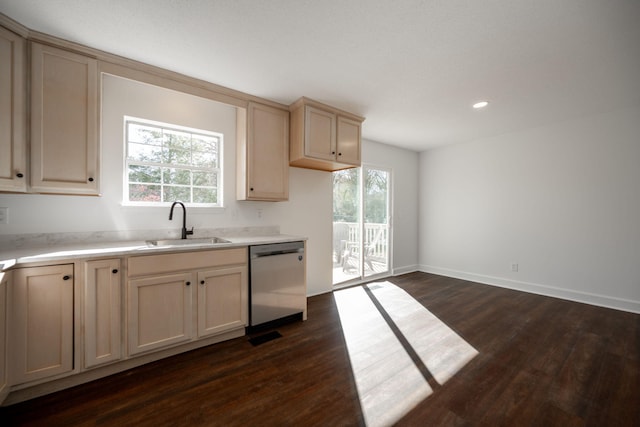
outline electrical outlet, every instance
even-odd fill
[[[518,272],[518,269],[519,267],[517,263],[512,263],[511,266],[511,271],[514,272]]]
[[[6,207],[0,207],[0,224],[8,224],[8,208]]]

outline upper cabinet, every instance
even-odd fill
[[[361,125],[364,118],[303,97],[290,106],[291,118],[290,165],[300,167],[330,171],[360,166],[361,162]]]
[[[253,102],[249,102],[247,109],[239,108],[237,118],[238,129],[237,160],[237,200],[283,201],[288,199],[289,163],[288,157],[289,151],[289,111]]]
[[[94,195],[99,195],[99,145],[98,140],[99,82],[97,60],[92,58],[57,48],[32,42],[31,49],[31,188],[34,192]]]
[[[26,112],[25,49],[25,40],[12,32],[0,27],[0,191],[25,192],[27,183],[26,168],[26,140],[25,136],[26,122]]]

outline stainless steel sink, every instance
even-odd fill
[[[182,246],[189,245],[208,245],[227,244],[232,242],[218,237],[211,237],[209,238],[203,238],[181,239],[148,240],[146,242],[148,246],[153,247]]]

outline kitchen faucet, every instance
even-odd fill
[[[184,204],[180,201],[175,201],[171,206],[169,218],[169,220],[173,220],[173,211],[176,204],[178,204],[182,207],[183,211],[183,220],[181,232],[181,239],[187,239],[187,235],[194,235],[193,226],[190,231],[186,229],[186,209]]]

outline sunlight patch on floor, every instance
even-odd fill
[[[449,379],[478,353],[474,348],[403,290],[388,282],[378,282],[362,286],[335,291],[334,296],[337,306],[365,421],[368,426],[388,426],[397,421]]]

